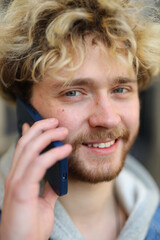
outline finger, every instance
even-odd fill
[[[39,187],[40,189],[39,183],[43,178],[48,168],[49,168],[53,165],[58,161],[66,157],[70,154],[72,150],[72,146],[68,144],[66,144],[60,147],[57,147],[41,155],[29,164],[23,175],[19,179],[15,176],[12,180],[12,181],[11,185],[18,186],[16,190],[16,197],[21,200],[25,201],[37,198],[39,194]]]
[[[32,152],[33,154],[33,159],[39,155],[50,143],[57,141],[61,141],[65,139],[67,137],[68,133],[68,129],[67,129],[63,127],[60,127],[53,130],[49,130],[43,133],[35,139],[30,142],[26,148],[25,147],[24,153]]]
[[[28,123],[24,123],[22,127],[22,136],[23,136],[27,133],[30,128],[29,124]]]
[[[40,181],[44,176],[48,168],[49,168],[57,162],[65,158],[71,153],[72,149],[71,145],[70,144],[66,144],[60,147],[57,147],[49,151],[42,154],[36,159],[32,162],[30,164],[26,170],[24,176],[23,174],[24,181],[26,178],[26,181],[32,183],[36,183]]]
[[[12,174],[16,174],[16,177],[19,178],[24,174],[28,165],[37,158],[40,154],[51,142],[59,140],[62,140],[67,137],[68,131],[66,128],[60,127],[53,130],[47,131],[43,133],[35,139],[28,144],[22,153],[19,160],[17,164],[17,166],[14,170]]]
[[[25,128],[25,133],[22,138],[21,138],[19,142],[20,148],[24,148],[27,143],[28,143],[35,138],[44,132],[50,129],[55,128],[58,126],[58,120],[53,118],[51,118],[49,119],[41,120],[36,122],[31,126],[29,130],[27,128],[26,130],[26,125],[24,126]]]
[[[26,133],[30,128],[29,124],[25,123],[24,123],[22,127],[22,135],[25,135]],[[12,160],[11,165],[11,169],[15,167],[14,166],[16,162],[17,161]],[[18,155],[18,150],[16,151],[17,157],[19,155],[22,149],[21,148]],[[13,158],[14,160],[14,157]]]
[[[27,129],[26,125],[23,127],[25,128],[23,134],[24,134],[20,139],[17,144],[15,152],[13,158],[11,167],[11,171],[14,171],[16,167],[17,162],[20,156],[24,150],[24,149],[27,145],[27,144],[31,142],[31,140],[32,140],[38,136],[43,132],[50,129],[57,127],[58,123],[58,120],[56,119],[44,119],[46,120],[42,120],[35,123],[32,127]]]

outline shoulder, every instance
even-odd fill
[[[129,173],[131,174],[137,179],[145,185],[148,190],[148,188],[153,189],[153,188],[158,192],[158,196],[160,194],[159,189],[159,188],[156,183],[154,179],[145,167],[136,159],[132,156],[131,155],[127,155],[125,166],[125,170]]]
[[[147,235],[145,239],[146,240],[159,240],[160,238],[160,203],[156,210],[154,215],[151,221]]]

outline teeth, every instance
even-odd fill
[[[88,147],[103,148],[107,148],[111,146],[115,143],[115,140],[112,141],[104,143],[102,143],[96,144],[98,143],[94,144],[88,144]]]

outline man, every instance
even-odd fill
[[[154,182],[147,172],[130,156],[126,157],[137,135],[139,127],[139,91],[148,86],[151,81],[151,77],[159,72],[160,62],[160,24],[153,22],[147,22],[128,1],[78,0],[49,0],[45,1],[15,0],[6,13],[0,35],[1,45],[0,49],[1,89],[3,96],[13,101],[18,97],[32,105],[45,118],[31,127],[25,123],[23,127],[23,135],[18,142],[1,161],[2,165],[9,166],[12,160],[10,170],[1,169],[1,185],[3,185],[6,174],[5,193],[1,186],[1,200],[3,199],[0,239],[4,240],[47,239],[61,240],[84,239],[90,240],[125,239],[159,239],[160,231],[158,218],[159,192]],[[58,198],[48,183],[46,183],[40,195],[40,183],[44,176],[47,169],[55,163],[67,156],[69,157],[69,190],[67,195]],[[40,154],[50,142],[61,140],[65,145]]]

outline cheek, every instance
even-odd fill
[[[62,109],[57,109],[56,114],[58,116],[60,116],[65,113],[65,111],[62,107]]]
[[[133,129],[133,130],[138,128],[139,126],[139,102],[135,103],[137,104],[130,105],[130,107],[124,108],[123,115],[123,120],[126,126],[131,130]]]
[[[58,108],[60,109],[57,109],[56,114],[56,118],[57,118],[59,122],[59,126],[61,126],[66,127],[69,131],[69,132],[73,131],[77,131],[79,128],[81,124],[81,120],[80,116],[76,113],[73,112],[75,111],[70,111],[66,109],[62,108]]]

